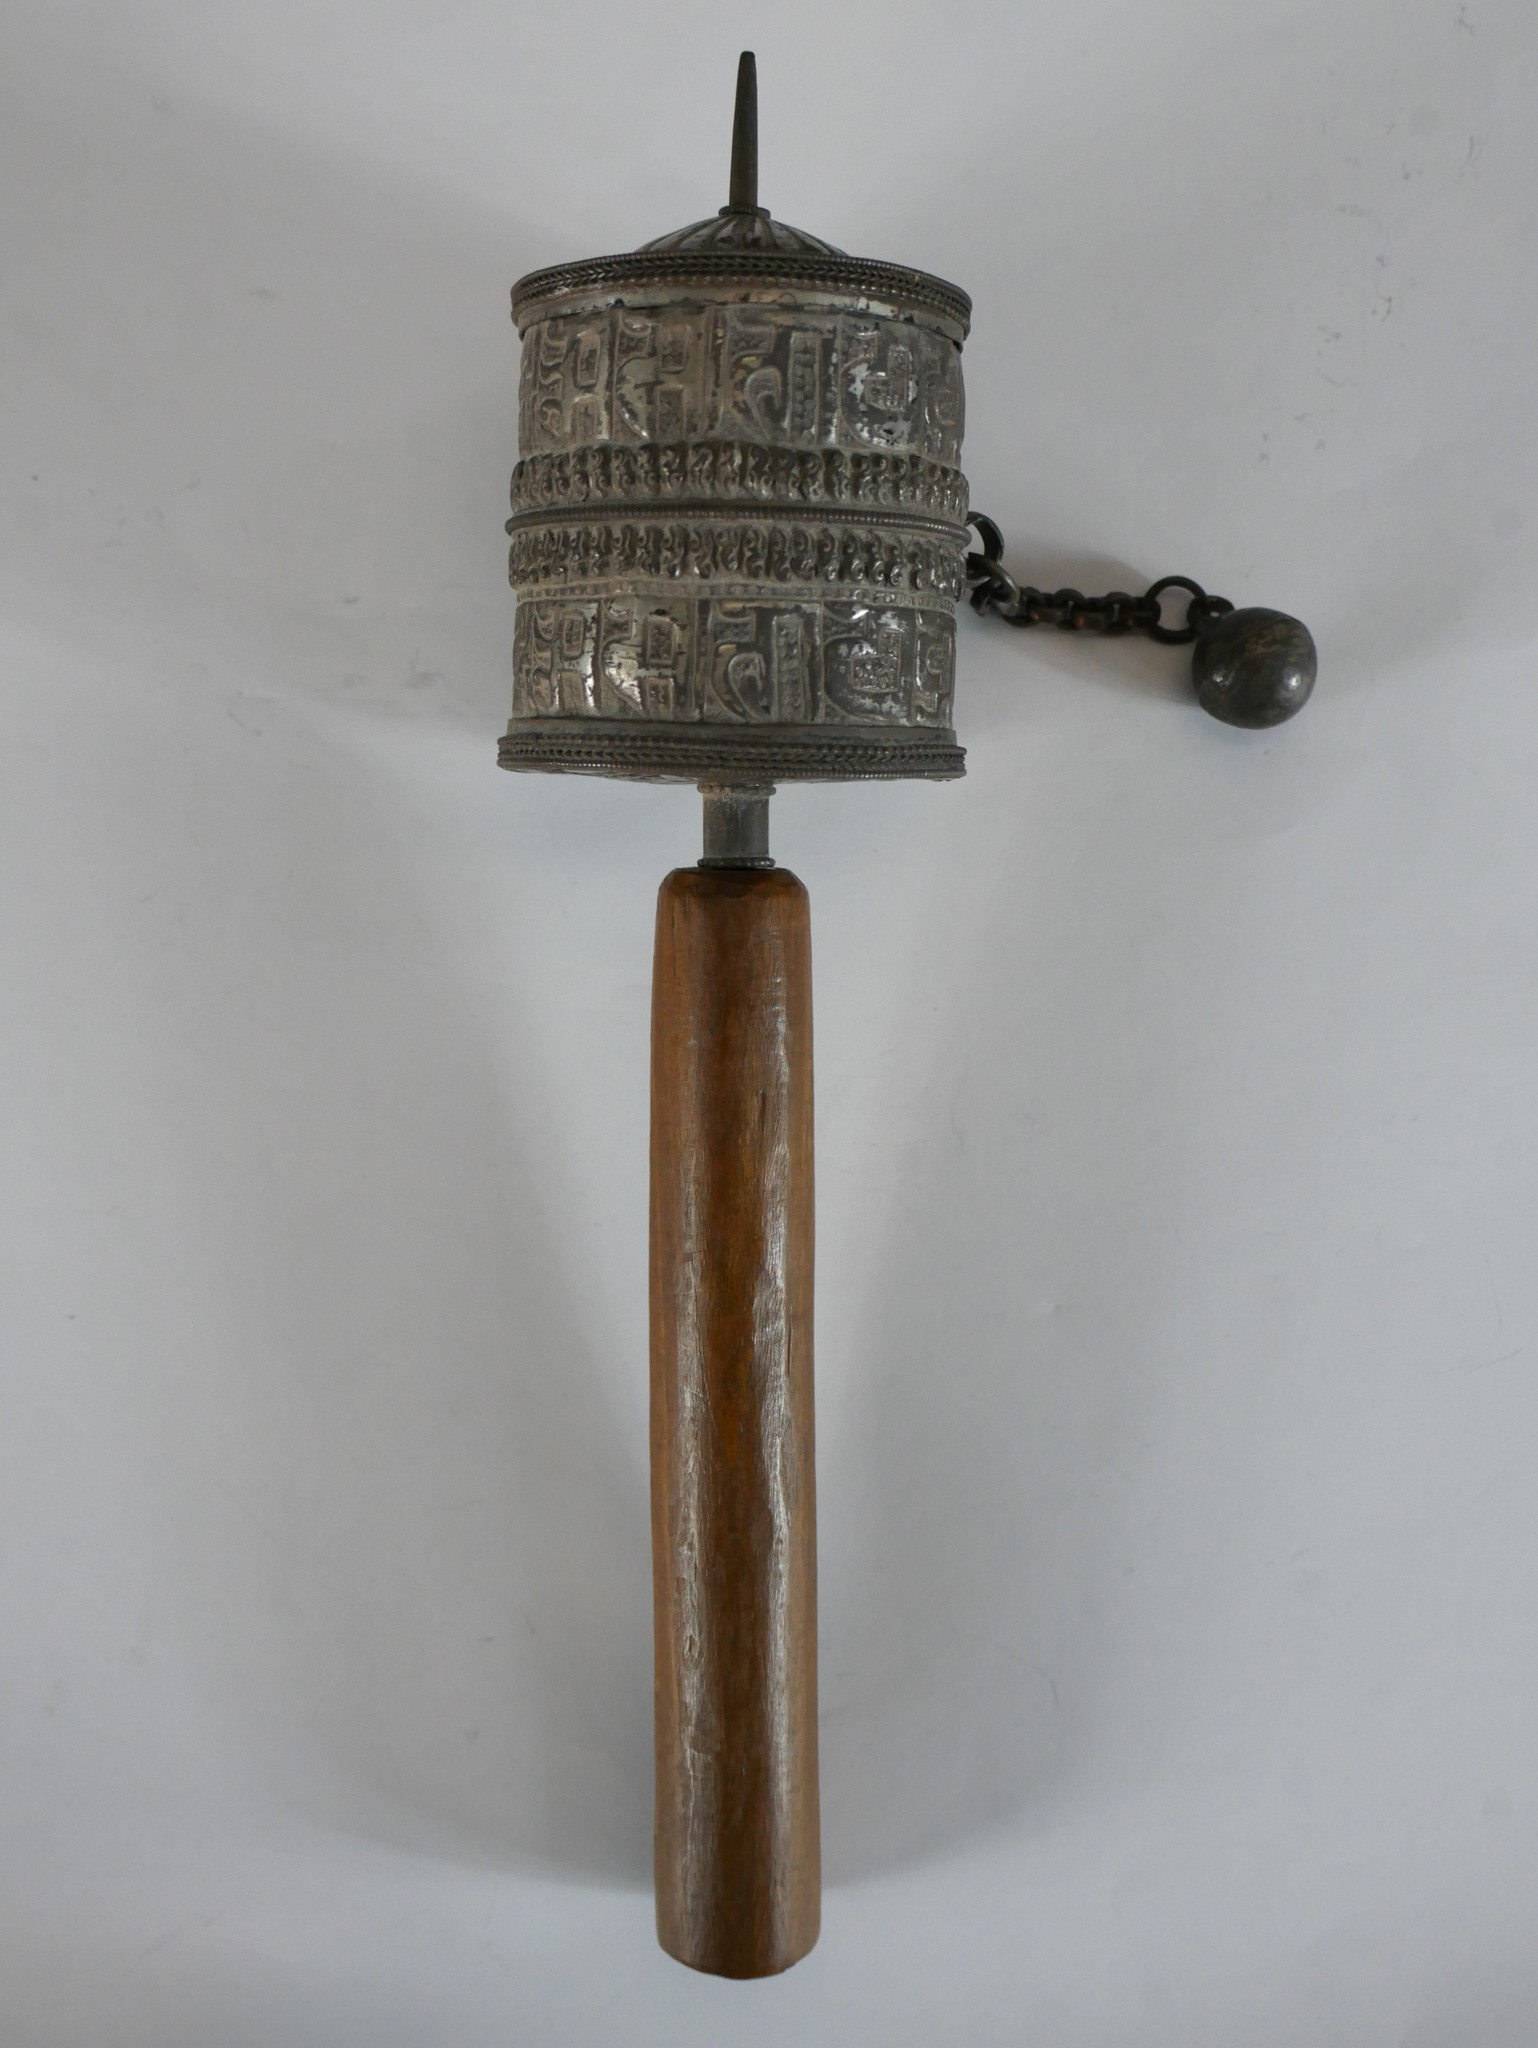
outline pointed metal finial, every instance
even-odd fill
[[[754,52],[744,51],[740,57],[737,78],[728,211],[735,213],[757,212],[758,154],[756,62]]]

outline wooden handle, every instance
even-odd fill
[[[800,1959],[816,1941],[820,1919],[812,1349],[813,1184],[810,938],[808,892],[784,870],[683,869],[667,877],[659,894],[653,993],[651,1207],[651,1419],[656,1666],[656,1889],[659,1941],[670,1954],[695,1968],[737,1978],[774,1974]]]

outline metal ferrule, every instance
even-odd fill
[[[730,867],[769,869],[775,864],[769,852],[769,801],[773,793],[773,785],[740,785],[722,786],[702,784],[703,810],[703,854],[698,865],[705,868]]]

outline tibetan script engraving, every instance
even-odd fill
[[[963,592],[968,488],[959,466],[964,407],[958,344],[934,324],[803,291],[793,302],[699,286],[666,304],[654,293],[629,303],[553,312],[526,325],[520,388],[520,459],[512,481],[509,576],[519,596],[514,635],[514,720],[594,733],[570,759],[613,762],[615,772],[657,773],[655,762],[759,759],[776,732],[801,734],[815,773],[953,772],[954,605]]]

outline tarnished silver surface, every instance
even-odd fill
[[[513,288],[513,308],[523,341],[518,465],[512,483],[510,578],[516,590],[513,716],[499,756],[507,767],[698,781],[958,776],[964,759],[952,729],[955,603],[963,588],[968,488],[959,468],[964,406],[960,356],[970,305],[958,288],[914,270],[850,258],[749,204],[734,163],[733,207],[638,252],[536,271]]]
[[[1292,616],[1266,608],[1254,607],[1226,612],[1198,635],[1192,653],[1193,678],[1201,706],[1222,722],[1248,729],[1267,729],[1294,717],[1309,699],[1317,676],[1317,651],[1308,627]]]

